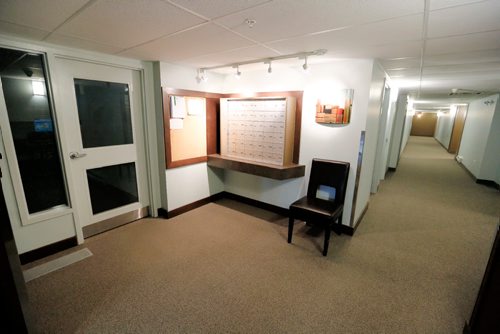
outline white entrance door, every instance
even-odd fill
[[[136,70],[110,66],[56,57],[57,93],[56,105],[65,133],[66,143],[63,152],[68,171],[69,186],[84,237],[89,236],[147,215],[149,200],[142,111],[141,73]]]

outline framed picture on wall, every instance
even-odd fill
[[[352,110],[352,104],[354,89],[343,89],[341,90],[332,91],[332,94],[326,98],[318,99],[316,105],[316,122],[322,124],[349,124]]]

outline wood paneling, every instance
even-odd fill
[[[433,137],[434,135],[437,122],[437,113],[424,112],[426,113],[417,113],[414,117],[413,115],[412,127],[410,135],[415,136],[424,136]]]

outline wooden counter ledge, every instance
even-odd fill
[[[257,162],[235,158],[225,157],[218,154],[213,154],[208,156],[208,166],[225,169],[228,169],[278,180],[282,180],[301,177],[305,175],[305,165],[291,164],[283,166],[276,165]]]

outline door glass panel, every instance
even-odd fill
[[[87,170],[87,175],[93,215],[106,211],[138,201],[138,192],[136,175],[135,162],[122,164],[92,169]]]
[[[27,206],[30,214],[38,212],[60,205],[68,205],[66,190],[53,119],[49,93],[46,83],[47,79],[44,67],[44,59],[42,54],[32,54],[21,51],[0,48],[0,72],[5,102],[14,144],[15,151]]]
[[[132,129],[130,109],[129,89],[128,84],[80,79],[75,79],[74,81],[78,112],[82,138],[83,148],[129,144],[133,143]]]

